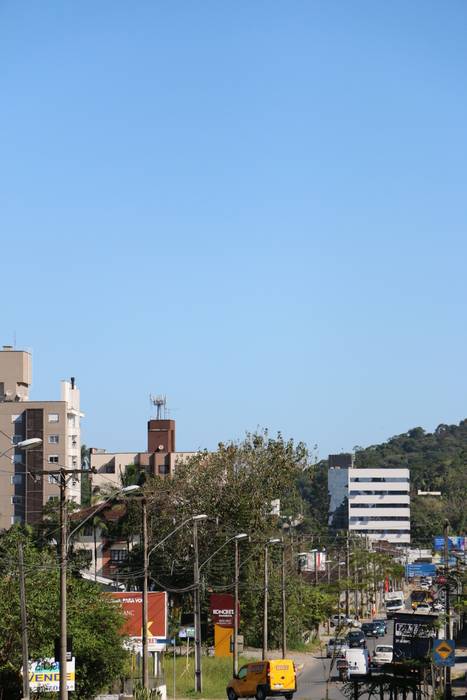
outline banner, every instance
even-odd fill
[[[119,592],[110,594],[113,599],[121,605],[125,616],[125,623],[121,631],[123,635],[129,635],[131,648],[138,653],[142,650],[142,592]],[[160,651],[165,650],[167,634],[167,592],[148,592],[148,651]]]
[[[464,551],[465,549],[465,537],[461,536],[448,536],[448,550],[451,551],[451,550]],[[433,547],[435,551],[440,551],[444,550],[444,536],[435,536],[433,542]]]
[[[60,683],[60,664],[53,659],[49,658],[38,661],[29,663],[29,686],[31,692],[58,692]],[[75,691],[75,660],[73,657],[72,660],[67,662],[67,691]]]
[[[299,554],[298,557],[300,571],[305,572],[315,572],[315,564],[318,572],[326,572],[326,552],[316,552],[304,552]]]

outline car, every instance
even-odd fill
[[[420,585],[420,589],[423,590],[429,590],[430,587],[428,583],[426,582],[422,582]]]
[[[387,620],[384,618],[375,618],[373,621],[374,623],[384,627],[384,632],[386,635],[387,631]]]
[[[387,663],[391,663],[393,659],[393,647],[390,645],[383,644],[379,645],[376,645],[373,657],[373,665],[381,665]]]
[[[431,614],[432,610],[431,606],[428,603],[424,602],[423,603],[419,603],[416,609],[416,613],[419,614]]]
[[[432,605],[432,607],[433,611],[438,612],[444,612],[445,610],[445,608],[443,604],[439,601],[435,601]]]
[[[346,638],[332,638],[327,642],[326,649],[326,654],[327,658],[332,658],[333,656],[344,655],[345,650],[349,648]]]
[[[376,631],[376,635],[374,636],[380,637],[384,637],[387,632],[387,626],[384,621],[378,621],[374,620],[373,623],[374,627]]]
[[[370,668],[370,659],[368,651],[365,647],[361,649],[350,649],[346,652],[347,670],[347,679],[350,680],[353,678],[363,677],[368,675]]]
[[[345,615],[346,614],[340,613],[342,614],[334,614],[330,619],[330,625],[334,627],[347,627],[350,623],[351,622],[350,618]]]
[[[236,700],[241,697],[256,698],[256,700],[264,700],[268,697],[283,695],[287,700],[292,700],[297,685],[296,680],[296,669],[292,659],[281,659],[276,660],[258,661],[244,665],[230,681],[226,689],[228,700]]]
[[[366,637],[378,637],[378,631],[379,627],[377,624],[376,626],[374,622],[371,622],[367,623],[363,623],[361,629],[365,636]]]
[[[351,630],[347,635],[346,639],[348,645],[350,649],[357,648],[366,648],[366,642],[364,633],[360,630]]]

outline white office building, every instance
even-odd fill
[[[347,529],[351,532],[366,536],[370,539],[405,545],[410,544],[410,477],[408,469],[400,468],[359,469],[335,466],[328,470],[328,487],[330,499],[329,526],[335,529]]]

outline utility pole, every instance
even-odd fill
[[[29,700],[29,664],[27,619],[26,600],[23,555],[23,547],[22,542],[18,542],[18,558],[19,568],[20,590],[21,622],[22,644],[23,681],[23,700]]]
[[[198,523],[195,518],[193,521],[193,535],[194,557],[194,612],[195,634],[195,692],[202,692],[201,648],[201,620],[200,597],[199,568],[198,545],[198,531],[197,529]]]
[[[346,592],[345,601],[346,617],[348,618],[350,613],[349,606],[349,599],[350,593],[349,589],[350,569],[350,560],[349,537],[349,533],[347,530],[346,535]]]
[[[234,581],[235,584],[234,589],[234,619],[233,642],[233,676],[236,677],[238,670],[238,617],[239,595],[239,548],[238,539],[235,538],[234,543],[235,547],[235,551],[234,570],[235,568]]]
[[[60,503],[60,643],[59,666],[60,670],[59,691],[60,700],[68,700],[67,679],[67,522],[66,499],[66,469],[62,467],[59,471]]]
[[[315,585],[318,585],[318,579],[319,581],[318,572],[318,554],[317,549],[315,549],[314,554],[314,559],[315,579]]]
[[[445,638],[446,640],[450,639],[450,592],[449,569],[449,521],[445,519],[444,528],[444,558],[446,582],[446,599],[445,610],[446,614],[445,623]],[[452,695],[451,676],[451,668],[448,666],[445,667],[445,689],[444,696],[445,700],[451,700]]]
[[[282,658],[286,659],[287,645],[287,631],[286,608],[286,577],[285,554],[285,543],[283,543],[282,548],[282,588],[281,592],[282,596]]]
[[[148,533],[147,510],[147,502],[145,497],[141,500],[142,508],[142,534],[143,556],[143,578],[142,623],[142,684],[144,689],[149,689],[149,664],[148,641]]]
[[[267,656],[268,638],[268,545],[266,542],[264,549],[264,599],[263,622],[263,638],[262,661],[266,660]]]

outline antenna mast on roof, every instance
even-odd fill
[[[156,407],[156,421],[167,417],[167,401],[165,395],[158,395],[154,396],[150,393],[150,401],[152,405]]]

